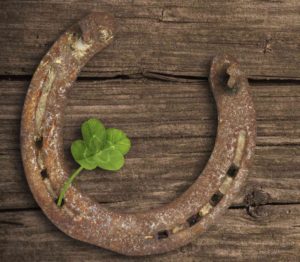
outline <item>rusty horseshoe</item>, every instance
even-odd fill
[[[188,190],[169,204],[147,211],[135,213],[124,213],[106,208],[78,190],[74,185],[66,192],[64,205],[60,208],[55,204],[59,191],[69,174],[64,162],[63,151],[63,113],[67,98],[67,94],[81,69],[92,57],[111,42],[115,33],[114,17],[105,13],[91,13],[69,29],[57,40],[42,60],[33,77],[27,94],[23,110],[21,129],[21,142],[22,158],[27,179],[35,199],[45,214],[58,228],[73,238],[124,254],[140,256],[166,252],[187,244],[202,232],[227,209],[239,192],[246,178],[250,164],[254,154],[256,135],[256,125],[255,112],[249,90],[249,84],[238,63],[232,56],[220,55],[214,58],[211,66],[209,80],[216,103],[218,114],[218,125],[215,145],[209,161],[202,173]]]

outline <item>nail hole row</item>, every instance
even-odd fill
[[[55,204],[55,206],[58,200],[57,195],[54,191],[50,182],[49,177],[47,170],[48,169],[42,169],[40,173],[42,179],[45,185],[48,192],[51,196]],[[62,204],[60,208],[64,205],[64,200],[63,198]]]
[[[210,212],[213,207],[217,206],[217,205],[228,191],[234,178],[236,177],[239,171],[239,168],[244,150],[246,142],[246,131],[242,130],[241,129],[238,136],[235,154],[233,163],[231,164],[226,173],[225,179],[219,188],[212,196],[209,202],[197,213],[188,218],[186,221],[187,226],[176,227],[181,229],[175,231],[178,232],[183,229],[187,227],[191,227],[198,223],[202,218]],[[164,234],[168,236],[170,234]],[[174,229],[173,232],[174,234]]]
[[[202,208],[198,213],[194,214],[188,218],[184,224],[178,225],[171,230],[164,230],[157,232],[155,237],[149,236],[145,238],[155,238],[159,240],[165,239],[169,237],[171,235],[193,226],[199,222],[203,217],[209,213],[210,213],[211,209],[217,205],[222,199],[225,194],[228,190],[233,180],[236,176],[239,170],[239,168],[234,164],[232,164],[229,168],[226,174],[225,178],[218,191],[213,194],[209,202],[204,206]]]

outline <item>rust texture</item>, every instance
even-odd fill
[[[23,111],[21,130],[21,143],[23,164],[30,188],[37,202],[50,220],[65,233],[74,238],[127,255],[147,255],[167,252],[189,243],[210,225],[226,210],[236,196],[245,180],[254,154],[256,131],[255,112],[249,91],[248,82],[235,59],[227,55],[218,55],[212,62],[210,74],[210,84],[218,108],[218,129],[214,149],[204,170],[191,187],[174,201],[164,206],[143,212],[135,213],[123,213],[105,208],[72,185],[67,192],[62,208],[58,208],[55,201],[64,182],[69,175],[64,163],[62,134],[63,124],[63,114],[68,92],[83,66],[98,52],[111,42],[115,33],[114,19],[109,15],[102,13],[92,13],[71,28],[61,36],[42,60],[33,77],[27,95]]]

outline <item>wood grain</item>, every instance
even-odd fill
[[[98,117],[108,126],[122,128],[132,140],[133,147],[128,155],[125,167],[117,174],[97,170],[82,174],[77,181],[78,186],[101,203],[112,205],[121,210],[144,210],[170,201],[187,189],[201,173],[212,151],[216,134],[217,114],[207,81],[195,81],[187,83],[144,79],[93,81],[79,80],[71,92],[65,115],[66,119],[64,131],[66,163],[71,169],[77,167],[69,153],[70,143],[80,137],[80,123],[89,117]],[[254,165],[251,171],[248,184],[240,198],[236,200],[235,205],[244,205],[244,197],[256,188],[262,190],[270,195],[269,203],[300,203],[300,182],[299,177],[300,153],[300,102],[299,84],[279,84],[253,83],[252,90],[258,121],[258,141]],[[28,85],[27,81],[1,81],[0,86],[0,117],[2,124],[0,128],[0,163],[2,167],[2,174],[0,178],[0,209],[37,207],[27,187],[22,168],[19,150],[19,122],[24,98]]]
[[[0,3],[0,196],[0,261],[215,261],[299,261],[300,255],[300,62],[300,2],[296,0],[276,1],[251,0],[214,1],[194,0],[190,1],[132,0],[27,0],[23,1],[9,0]],[[113,44],[92,59],[84,69],[71,92],[65,115],[64,140],[66,165],[71,169],[76,167],[69,153],[70,142],[80,136],[79,127],[82,121],[93,116],[100,118],[108,126],[121,128],[126,131],[132,140],[133,146],[127,158],[125,167],[116,175],[99,170],[82,174],[75,183],[79,188],[109,208],[128,211],[145,210],[171,201],[187,189],[201,173],[213,149],[217,125],[217,113],[207,80],[210,61],[218,53],[227,52],[236,56],[250,79],[253,98],[257,112],[257,148],[254,163],[246,186],[226,214],[204,234],[187,246],[167,254],[142,258],[125,257],[72,239],[60,232],[41,212],[28,188],[23,171],[19,149],[19,135],[22,105],[33,73],[44,54],[65,29],[92,10],[113,12],[120,28]]]
[[[144,261],[148,262],[153,261],[235,261],[298,261],[300,249],[300,227],[299,223],[300,205],[294,205],[270,206],[266,205],[260,207],[259,216],[255,218],[248,215],[245,209],[229,209],[220,221],[216,221],[210,229],[191,243],[175,251],[166,254],[139,258],[125,257],[72,239],[61,232],[39,211],[7,212],[0,213],[0,255],[1,261]]]
[[[64,30],[91,10],[104,10],[112,12],[116,16],[119,26],[119,32],[113,44],[103,52],[90,61],[81,75],[99,76],[132,75],[145,72],[157,72],[174,75],[182,75],[198,77],[207,77],[209,65],[212,57],[221,52],[225,52],[233,54],[239,59],[248,75],[252,78],[274,78],[299,79],[300,67],[300,37],[299,33],[300,23],[300,2],[295,0],[279,1],[203,1],[121,1],[117,0],[109,1],[85,1],[81,0],[73,1],[29,1],[6,1],[0,3],[0,34],[5,37],[0,38],[1,51],[0,62],[0,74],[5,75],[31,75],[41,59],[51,45]]]

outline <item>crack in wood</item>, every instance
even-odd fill
[[[118,72],[112,72],[106,76],[79,76],[76,81],[96,81],[119,80],[145,79],[169,82],[173,82],[192,83],[202,81],[208,81],[208,77],[200,76],[195,76],[180,74],[170,74],[151,71],[146,71],[145,71],[128,74],[121,74]],[[282,77],[283,78],[272,78],[267,76],[264,78],[247,78],[251,86],[252,83],[263,84],[261,83],[272,84],[300,84],[300,79],[294,79]],[[0,75],[0,80],[15,81],[29,81],[32,79],[32,75],[12,75],[6,74],[8,75]]]
[[[0,213],[13,213],[24,212],[41,211],[41,210],[37,205],[36,207],[24,208],[14,208],[4,209],[0,209]],[[268,202],[270,203],[256,205],[259,206],[295,206],[300,205],[300,202]],[[233,205],[228,208],[229,209],[233,210],[236,209],[242,209],[246,210],[248,206],[246,205]],[[123,202],[125,201],[115,201],[113,202],[98,202],[101,204],[111,204]]]

